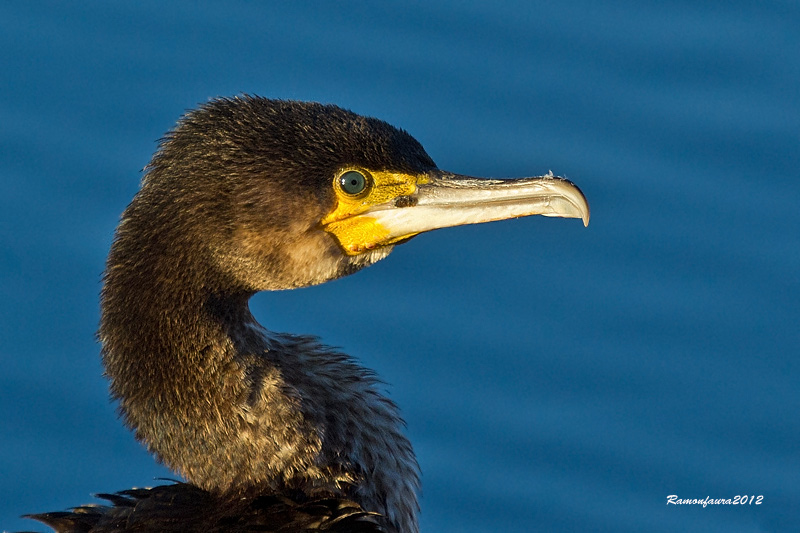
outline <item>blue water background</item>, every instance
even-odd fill
[[[172,474],[155,463],[117,419],[100,366],[95,335],[102,265],[119,215],[135,191],[157,140],[186,109],[215,96],[247,92],[273,97],[331,102],[403,127],[419,139],[440,167],[457,173],[502,177],[556,172],[579,183],[593,207],[591,224],[539,217],[437,231],[402,245],[387,260],[350,278],[303,290],[257,295],[252,310],[269,329],[318,334],[379,372],[403,412],[423,470],[422,531],[768,532],[800,530],[800,8],[796,1],[746,2],[631,1],[483,2],[437,0],[420,2],[292,2],[280,7],[268,2],[2,2],[0,15],[0,529],[46,529],[17,516],[92,502],[91,494],[147,485]],[[762,506],[667,506],[671,493],[687,499],[763,495]]]

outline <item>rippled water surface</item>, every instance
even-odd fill
[[[388,260],[349,278],[311,289],[257,295],[251,308],[270,329],[317,334],[377,370],[402,408],[423,469],[422,528],[431,531],[797,531],[800,527],[800,349],[800,90],[800,8],[796,2],[728,2],[711,8],[695,2],[477,2],[293,3],[280,9],[254,2],[140,2],[19,2],[0,5],[0,177],[0,436],[0,529],[45,529],[17,517],[22,513],[61,509],[90,501],[93,493],[153,484],[156,477],[169,477],[120,424],[109,401],[94,339],[100,274],[118,216],[134,193],[156,141],[184,110],[215,96],[241,93],[335,103],[401,126],[419,139],[441,168],[461,173],[504,177],[546,173],[566,175],[581,186],[592,204],[592,224],[540,217],[438,231],[399,247]],[[763,494],[761,506],[667,506],[667,498],[723,498]]]

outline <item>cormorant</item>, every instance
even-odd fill
[[[307,530],[417,532],[418,466],[396,406],[380,392],[375,376],[349,357],[309,337],[269,332],[256,322],[247,305],[254,292],[309,286],[351,274],[387,256],[394,246],[432,229],[536,214],[589,220],[589,207],[581,191],[569,181],[551,175],[513,180],[486,180],[441,172],[420,144],[406,132],[377,119],[360,116],[336,106],[244,96],[215,99],[184,115],[164,138],[145,172],[140,190],[123,214],[107,261],[102,292],[99,337],[106,374],[124,422],[158,459],[189,482],[103,495],[111,506],[83,506],[70,512],[33,515],[61,531],[303,531]]]

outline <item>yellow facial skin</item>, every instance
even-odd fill
[[[336,176],[332,184],[338,200],[337,205],[331,213],[320,221],[325,230],[335,236],[348,255],[356,255],[380,246],[386,246],[411,236],[410,235],[388,239],[389,231],[373,218],[364,213],[383,204],[390,206],[397,198],[415,194],[418,185],[428,183],[429,179],[424,175],[413,175],[387,171],[372,171],[360,168],[343,168]],[[367,178],[366,188],[359,194],[348,194],[339,183],[339,177],[349,171],[357,171]]]

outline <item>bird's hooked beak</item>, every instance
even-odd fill
[[[336,209],[321,221],[324,229],[335,236],[348,255],[356,255],[378,247],[395,244],[423,232],[446,227],[487,222],[532,215],[568,218],[581,218],[585,226],[589,223],[590,210],[586,199],[578,187],[568,180],[551,174],[539,177],[497,180],[457,175],[437,170],[419,175],[347,169],[340,174],[335,185],[339,199]],[[359,175],[364,176],[366,185],[363,191],[354,196],[346,189],[351,190]]]

